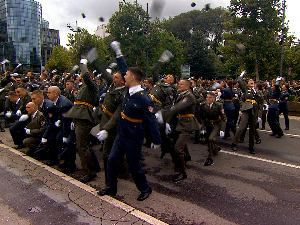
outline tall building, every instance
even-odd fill
[[[2,50],[1,59],[5,58],[11,61],[11,65],[17,65],[18,63],[22,63],[24,68],[24,66],[30,67],[34,70],[38,71],[41,65],[41,30],[42,14],[41,5],[37,2],[33,0],[0,0],[0,39],[1,44],[0,49]]]
[[[54,47],[61,44],[60,43],[59,30],[51,29],[49,29],[49,22],[43,19],[42,22],[42,30],[41,34],[42,46],[42,66],[45,66],[51,55]]]
[[[98,26],[95,32],[95,35],[100,36],[102,38],[109,36],[110,34],[106,32],[107,26],[106,24],[102,24]]]

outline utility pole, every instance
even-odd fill
[[[285,14],[286,4],[286,0],[283,0],[283,11],[282,26],[282,30],[281,47],[281,53],[280,70],[280,77],[282,77],[283,71],[284,54],[284,49],[285,33],[286,29],[285,28]]]

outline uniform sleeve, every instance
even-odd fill
[[[144,118],[148,128],[151,134],[152,138],[153,144],[161,144],[161,138],[157,121],[155,116],[153,112],[153,105],[154,105],[152,101],[148,101],[150,102],[146,105],[146,103],[143,108]]]
[[[42,136],[45,131],[46,127],[46,119],[44,115],[42,114],[41,113],[39,120],[38,118],[39,125],[40,123],[40,128],[36,129],[34,129],[30,130],[30,135],[34,137],[34,136],[39,137],[37,136]]]
[[[124,80],[124,76],[125,76],[128,69],[128,67],[125,60],[124,56],[119,56],[121,57],[116,58],[117,64],[120,70],[121,74]]]
[[[95,84],[91,78],[88,70],[85,64],[80,63],[80,69],[82,73],[85,84],[87,85],[89,89],[96,91],[98,89],[96,84]]]
[[[58,119],[57,114],[57,110],[55,106],[54,107],[54,103],[53,105],[48,105],[46,113],[49,115],[45,115],[48,119],[46,126],[45,133],[44,131],[43,138],[47,139],[51,132],[53,132],[55,128],[55,123],[57,120]]]
[[[221,119],[220,125],[220,129],[221,131],[225,131],[226,124],[227,122],[227,118],[223,108],[221,104],[219,106],[220,113],[219,111]]]
[[[188,95],[186,96],[171,108],[170,112],[169,117],[167,120],[168,123],[170,124],[176,119],[177,115],[193,104],[194,104],[194,102],[192,98]]]

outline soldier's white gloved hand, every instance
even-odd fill
[[[161,110],[159,111],[155,114],[155,116],[159,124],[163,124],[163,119]]]
[[[93,107],[93,112],[97,111],[96,110],[96,107]]]
[[[16,115],[19,116],[22,114],[20,110],[17,110]]]
[[[276,82],[283,80],[282,79],[282,77],[277,77]]]
[[[88,61],[87,59],[82,59],[81,58],[80,63],[83,64],[87,65]]]
[[[171,132],[171,128],[169,124],[167,122],[166,125],[165,132],[168,136]]]
[[[156,144],[155,144],[151,143],[151,148],[156,149],[157,149],[161,146]]]
[[[74,71],[80,67],[78,65],[74,65],[72,69]]]
[[[86,56],[89,63],[91,63],[98,58],[97,50],[95,47],[93,48],[88,52]]]
[[[102,130],[98,133],[97,134],[97,138],[100,142],[101,141],[105,140],[108,136],[108,132],[106,130]]]
[[[266,82],[268,89],[270,86],[270,82],[268,81],[266,81]]]
[[[203,136],[206,132],[206,130],[202,130],[201,133]]]
[[[12,114],[12,113],[13,112],[9,111],[5,113],[5,117],[8,118],[10,118]]]
[[[269,107],[268,104],[264,104],[263,106],[263,110],[268,110]]]
[[[67,143],[68,138],[67,137],[63,137],[63,143]]]
[[[43,144],[47,143],[47,139],[46,138],[42,138],[41,141],[42,145]]]
[[[117,41],[112,41],[110,45],[115,52],[117,56],[118,56],[122,55],[120,47],[120,43]]]
[[[224,131],[220,131],[220,137],[223,138],[225,137],[225,132]]]
[[[239,97],[238,94],[235,94],[235,97],[238,98]]]
[[[73,130],[75,129],[75,126],[73,122],[71,122],[70,129]]]
[[[30,129],[24,128],[25,129],[25,133],[29,135],[30,135]]]
[[[170,61],[170,58],[174,57],[172,53],[170,51],[166,50],[165,49],[161,56],[159,60],[160,61],[164,62],[165,63]]]
[[[56,128],[57,127],[60,127],[61,125],[61,120],[57,120],[55,123]]]
[[[25,121],[30,118],[29,117],[28,115],[27,115],[22,115],[19,119],[20,123],[21,121]]]
[[[109,68],[111,68],[111,69],[117,66],[117,63],[113,62],[111,64],[110,62]]]
[[[242,71],[242,72],[240,76],[240,78],[243,78],[246,73],[246,70]]]
[[[262,121],[262,120],[259,116],[258,119],[258,121],[256,122],[261,123]]]

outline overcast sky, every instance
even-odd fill
[[[60,37],[61,45],[66,46],[67,42],[67,35],[70,31],[67,27],[67,23],[70,23],[72,27],[76,28],[76,20],[79,27],[83,27],[93,34],[98,26],[104,23],[99,21],[99,17],[103,17],[106,24],[114,12],[118,10],[118,0],[63,0],[65,1],[57,0],[35,0],[41,3],[42,7],[42,17],[50,22],[50,28],[60,30]],[[173,16],[195,9],[201,10],[207,3],[210,3],[212,8],[220,6],[226,7],[230,4],[230,0],[152,0],[138,0],[138,2],[146,11],[147,1],[149,4],[149,11],[151,8],[153,1],[157,1],[166,2],[162,12],[162,17],[166,17]],[[286,21],[289,21],[290,32],[300,39],[300,27],[298,23],[299,19],[299,12],[300,0],[286,0],[287,7],[286,16],[287,17]],[[191,7],[192,2],[196,3],[196,7]],[[83,13],[87,16],[84,20],[81,15]],[[126,0],[130,2],[136,2],[133,0]]]

